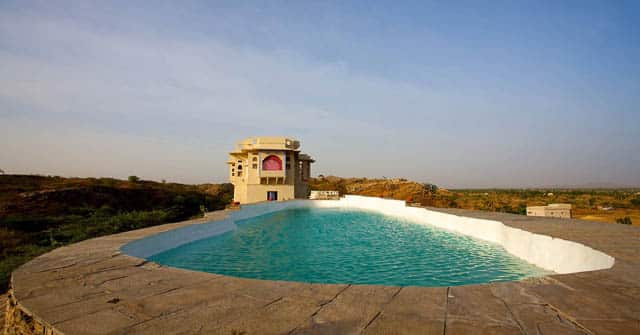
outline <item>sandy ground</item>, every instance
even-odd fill
[[[599,210],[595,210],[575,209],[573,212],[573,218],[601,222],[616,223],[616,219],[621,218],[628,216],[632,221],[633,225],[640,225],[640,210],[632,209],[616,209],[608,211]]]

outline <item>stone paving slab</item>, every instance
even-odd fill
[[[448,288],[444,287],[425,288],[419,287],[404,287],[398,292],[394,298],[381,308],[380,315],[364,330],[363,334],[443,334],[444,330]]]
[[[58,249],[34,259],[13,273],[7,316],[10,326],[6,334],[344,334],[640,334],[640,229],[628,226],[562,219],[534,218],[508,214],[433,208],[440,212],[501,221],[511,227],[582,243],[616,257],[614,266],[607,270],[526,279],[522,281],[451,287],[395,287],[368,285],[331,285],[245,279],[165,267],[120,253],[120,247],[130,241],[183,226],[222,219],[227,214],[223,211],[211,213],[203,219],[165,225],[89,240]]]

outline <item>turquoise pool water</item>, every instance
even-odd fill
[[[300,208],[281,211],[237,222],[238,229],[216,236],[197,241],[154,255],[150,259],[161,264],[182,268],[247,278],[323,283],[374,284],[404,286],[447,286],[516,280],[527,277],[543,275],[547,272],[507,253],[501,246],[400,219],[371,212],[341,209]]]

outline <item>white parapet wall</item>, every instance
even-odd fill
[[[307,207],[324,208],[348,208],[372,211],[443,229],[501,245],[510,253],[537,266],[560,274],[598,270],[611,268],[615,262],[614,258],[604,253],[579,243],[537,234],[507,226],[499,221],[472,218],[429,210],[417,207],[407,207],[404,201],[348,195],[338,200],[300,200],[259,204],[244,206],[241,210],[230,212],[226,219],[206,224],[189,226],[149,237],[123,246],[123,251],[134,256],[145,258],[180,245],[226,232],[235,229],[235,222],[241,220],[291,208]]]
[[[321,190],[311,190],[310,192],[309,199],[312,200],[337,200],[341,197],[339,191]]]
[[[615,262],[614,258],[604,253],[579,243],[537,234],[507,226],[498,221],[473,218],[428,210],[423,208],[406,206],[404,201],[369,197],[347,195],[339,201],[314,201],[315,207],[335,207],[354,208],[379,212],[383,214],[410,220],[420,224],[426,224],[472,237],[502,245],[508,252],[537,266],[560,274],[597,270],[611,268]]]

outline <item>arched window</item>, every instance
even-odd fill
[[[262,170],[269,171],[277,171],[282,170],[282,161],[278,156],[272,155],[268,155],[262,162]]]

